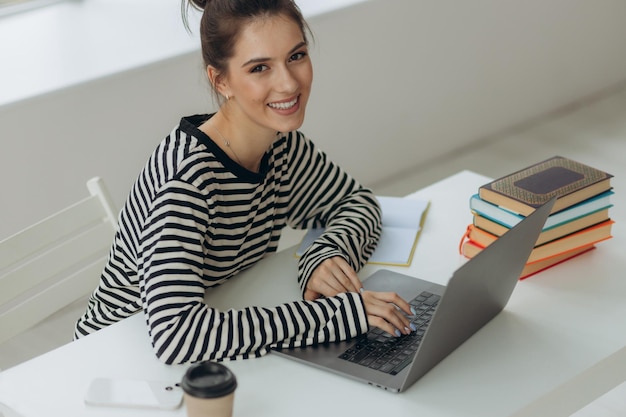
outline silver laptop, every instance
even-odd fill
[[[347,341],[297,348],[275,349],[273,353],[364,382],[390,391],[401,392],[405,390],[480,329],[501,311],[507,303],[556,199],[554,198],[535,211],[455,271],[445,287],[441,285],[384,269],[377,271],[363,282],[365,290],[382,291],[395,291],[412,305],[418,314],[410,318],[418,329],[409,335],[396,338],[376,328],[370,328],[368,333]]]

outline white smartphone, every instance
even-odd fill
[[[152,381],[133,379],[95,378],[90,384],[84,398],[86,404],[95,406],[121,407],[159,409],[176,409],[182,404],[183,392],[177,383],[162,381]]]

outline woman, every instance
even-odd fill
[[[75,329],[75,337],[83,336],[143,310],[155,353],[165,363],[245,358],[265,354],[271,346],[292,346],[350,338],[366,331],[371,324],[398,336],[409,333],[410,306],[396,294],[363,291],[357,273],[372,253],[380,235],[380,209],[373,195],[328,159],[325,154],[297,130],[302,124],[312,82],[312,68],[307,48],[306,25],[297,6],[290,0],[218,0],[194,1],[190,4],[203,11],[201,30],[202,51],[210,84],[222,103],[215,114],[186,117],[155,150],[135,184],[121,212],[118,228],[102,277]],[[298,278],[304,299],[270,309],[257,307],[221,312],[204,303],[204,291],[229,279],[276,250],[282,228],[288,225],[295,228],[326,227],[326,233],[307,250],[298,263]]]

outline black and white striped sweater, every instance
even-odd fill
[[[326,233],[309,248],[298,264],[298,280],[302,293],[313,270],[324,260],[333,256],[342,256],[358,271],[373,252],[380,233],[381,211],[371,191],[361,186],[299,132],[287,133],[277,140],[263,158],[259,174],[250,172],[234,162],[206,135],[197,128],[210,116],[183,117],[179,126],[157,147],[137,179],[120,214],[117,232],[98,287],[91,296],[85,313],[76,323],[75,338],[79,338],[140,311],[144,312],[155,353],[165,363],[236,359],[263,355],[272,346],[297,346],[352,337],[367,330],[368,323],[360,294],[348,293],[314,301],[301,300],[271,308],[251,307],[239,310],[219,311],[203,302],[206,288],[222,283],[276,250],[282,228],[287,225],[297,228],[326,227]]]

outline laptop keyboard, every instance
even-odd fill
[[[378,328],[374,328],[364,334],[357,337],[354,344],[341,354],[339,358],[386,373],[394,375],[398,373],[411,362],[416,352],[441,296],[424,291],[408,303],[418,312],[410,319],[417,329],[409,334],[398,337],[393,336]]]

